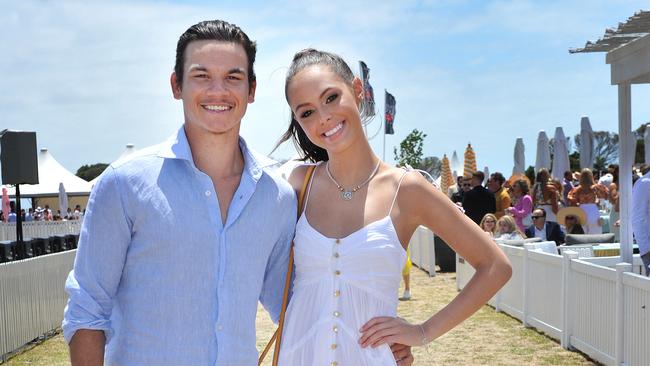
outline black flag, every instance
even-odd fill
[[[396,101],[395,97],[391,94],[385,90],[385,134],[394,134],[393,124],[396,112]]]

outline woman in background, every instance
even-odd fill
[[[492,214],[493,213],[489,213],[484,216],[479,225],[481,229],[485,232],[492,238],[494,238],[496,233],[497,225],[496,226],[497,220],[496,215]]]

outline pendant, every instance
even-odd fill
[[[341,194],[342,199],[346,201],[350,201],[353,197],[353,192],[351,191],[342,191]]]

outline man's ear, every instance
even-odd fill
[[[253,103],[255,99],[256,85],[256,80],[252,81],[250,85],[248,99],[248,103]]]
[[[180,100],[182,98],[181,95],[181,88],[179,84],[178,85],[178,80],[175,72],[172,72],[170,79],[170,83],[174,99]]]

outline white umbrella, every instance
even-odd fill
[[[485,185],[486,184],[488,179],[489,179],[490,173],[489,168],[486,166],[485,166],[483,171],[484,175],[483,185]]]
[[[584,116],[581,118],[580,143],[580,169],[588,168],[592,170],[594,162],[594,134],[588,117]]]
[[[512,174],[525,174],[525,149],[523,141],[523,138],[519,137],[516,140],[514,151],[514,165]]]
[[[61,217],[63,218],[67,214],[68,206],[68,199],[64,186],[65,185],[61,182],[59,185],[59,191],[58,195],[59,205],[59,209],[61,212]]]
[[[557,127],[555,131],[553,146],[552,178],[557,180],[562,181],[563,176],[565,171],[570,170],[569,156],[568,151],[566,138],[563,131],[562,127]]]
[[[551,167],[551,162],[549,142],[548,136],[544,130],[540,130],[538,135],[537,142],[536,160],[535,167],[535,172],[537,172],[543,168],[549,170]]]
[[[646,164],[650,164],[650,123],[646,125],[645,126],[645,133],[643,136],[643,140],[645,144],[645,162]]]
[[[454,175],[454,180],[458,174],[461,170],[462,167],[460,162],[456,151],[454,150],[452,155],[450,169],[451,167],[451,170]]]

